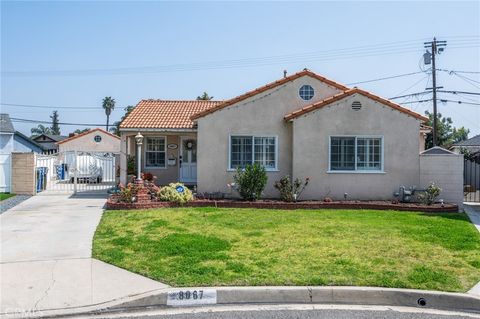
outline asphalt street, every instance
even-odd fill
[[[110,318],[163,319],[167,318],[176,319],[188,319],[192,318],[209,319],[288,319],[292,318],[299,319],[390,319],[449,319],[456,318],[463,319],[480,318],[480,314],[476,314],[444,311],[437,310],[402,307],[364,306],[332,305],[249,305],[247,306],[233,306],[211,307],[154,310],[125,313],[120,313],[109,315],[98,315],[93,318]]]

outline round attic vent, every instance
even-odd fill
[[[361,102],[357,101],[354,101],[351,106],[352,106],[352,109],[358,111],[356,110],[360,110],[362,106]]]

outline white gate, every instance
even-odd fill
[[[113,153],[74,151],[68,151],[49,155],[39,154],[36,157],[36,186],[37,192],[45,191],[64,192],[97,192],[104,193],[116,186],[118,178],[118,171],[117,166],[119,163],[117,154]]]

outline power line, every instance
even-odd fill
[[[480,103],[476,103],[464,101],[458,101],[446,99],[439,99],[437,100],[443,103],[455,103],[459,104],[476,105],[480,105]],[[433,99],[423,99],[425,100],[420,100],[407,102],[401,103],[404,104],[420,103],[433,101]]]
[[[402,98],[406,97],[422,95],[424,94],[431,93],[428,91],[422,91],[424,92],[419,92],[415,93],[402,95],[393,97],[388,98],[390,99],[390,100]]]
[[[457,73],[474,74],[480,74],[480,71],[463,71],[455,70],[441,69],[437,69],[438,71],[442,71],[450,73]]]
[[[423,77],[419,80],[407,88],[396,94],[396,96],[400,95],[406,92],[414,87],[427,78],[429,78],[429,76],[427,75]]]
[[[346,83],[346,85],[353,85],[367,83],[385,80],[391,79],[408,76],[424,73],[423,71],[416,71],[418,72],[414,72],[397,75],[374,79],[370,80],[360,81],[358,82]]]
[[[414,52],[418,52],[417,40],[409,40],[375,45],[355,47],[341,49],[309,52],[304,53],[262,57],[258,58],[247,58],[234,60],[214,61],[183,64],[132,67],[99,69],[87,69],[28,71],[2,71],[2,75],[7,76],[45,76],[106,75],[136,74],[202,70],[223,69],[245,67],[251,67],[302,62],[327,61],[330,60],[356,58],[392,54],[396,54]],[[470,43],[459,43],[451,48],[463,48],[478,47],[480,44],[477,40],[468,40]]]
[[[476,95],[480,95],[480,93],[478,92],[470,92],[464,91],[448,90],[437,90],[437,92],[448,93],[457,94],[461,94]]]
[[[468,83],[473,86],[479,89],[480,89],[480,86],[479,86],[476,84],[472,82],[472,80],[462,75],[455,73],[453,73],[454,75],[463,80],[464,80],[464,82]],[[451,72],[450,74],[452,74]],[[476,82],[475,80],[474,82]]]
[[[445,99],[440,99],[441,102],[446,103],[450,102],[451,103],[463,104],[472,105],[480,105],[480,103],[469,102],[465,101],[457,101]]]
[[[28,123],[43,124],[49,124],[53,123],[51,121],[35,120],[30,119],[26,119],[11,117],[12,122]],[[101,127],[105,126],[105,123],[101,124],[83,123],[72,123],[60,122],[57,124],[61,125],[65,125],[82,126],[99,126]]]
[[[41,108],[60,109],[78,109],[91,110],[95,109],[96,110],[100,110],[101,108],[100,106],[94,107],[73,107],[57,106],[39,105],[21,104],[5,103],[1,102],[0,105],[9,106],[22,107],[37,108]]]

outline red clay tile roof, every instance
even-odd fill
[[[258,94],[278,86],[306,75],[312,77],[329,85],[336,88],[344,91],[349,89],[345,86],[321,76],[309,70],[305,69],[305,70],[291,75],[253,90],[229,100],[227,100],[219,104],[214,107],[198,113],[192,116],[191,119],[195,120],[202,117],[221,109],[234,104],[241,101]]]
[[[424,122],[428,122],[428,118],[420,114],[410,110],[400,105],[386,99],[380,97],[371,93],[357,88],[353,88],[327,98],[323,100],[306,106],[300,109],[290,113],[284,116],[284,119],[288,121],[298,117],[314,110],[318,109],[347,97],[354,94],[360,94],[376,101],[399,111],[421,120]]]
[[[213,108],[223,102],[221,101],[193,100],[185,100],[181,101],[171,100],[158,100],[151,99],[140,101],[127,117],[121,123],[120,128],[148,128],[171,129],[189,129],[193,128],[193,123],[191,119],[191,116],[197,113]]]
[[[84,136],[93,132],[100,131],[115,138],[119,139],[121,138],[116,135],[112,134],[100,128],[94,128],[96,129],[89,130],[79,134],[77,134],[71,137],[69,137],[58,142],[55,143],[58,144],[62,144],[69,141],[73,140],[82,136]]]

